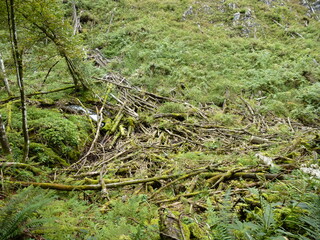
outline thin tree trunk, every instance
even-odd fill
[[[11,154],[11,150],[10,146],[6,133],[4,124],[2,119],[2,115],[0,113],[0,143],[3,150],[4,155],[9,155]]]
[[[77,9],[75,1],[72,1],[72,5],[73,15],[73,35],[79,34],[78,33],[81,31],[81,27],[80,18],[77,13]]]
[[[1,52],[0,55],[0,67],[3,74],[3,81],[7,92],[9,96],[12,96],[12,93],[10,89],[9,83],[7,77],[5,68],[4,63]]]
[[[70,58],[67,53],[64,46],[59,41],[55,35],[54,36],[53,31],[49,31],[46,27],[40,25],[32,19],[27,15],[23,13],[21,13],[23,17],[29,21],[45,34],[56,46],[59,53],[65,60],[70,74],[73,80],[75,85],[75,89],[78,91],[82,89],[80,88],[82,87],[83,90],[89,90],[88,83],[81,73],[79,67],[77,67],[73,59]],[[81,83],[81,86],[80,85],[79,83]]]
[[[19,53],[19,48],[18,44],[16,26],[15,17],[14,0],[10,0],[8,5],[8,0],[6,0],[7,7],[8,11],[8,19],[10,31],[12,48],[13,55],[16,69],[16,73],[18,85],[19,87],[21,104],[22,116],[22,125],[24,140],[23,155],[22,162],[26,162],[28,158],[29,150],[29,138],[27,120],[26,98],[25,94],[23,78],[23,70],[22,55],[20,51]]]

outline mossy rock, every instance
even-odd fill
[[[90,138],[90,123],[82,116],[64,115],[54,110],[32,108],[29,110],[30,122],[29,120],[30,131],[30,135],[31,139],[35,142],[41,143],[47,146],[47,148],[53,149],[59,156],[66,159],[70,161],[75,161],[79,158],[80,154],[86,143]]]
[[[34,161],[51,166],[69,166],[69,164],[50,148],[44,145],[45,144],[31,142],[30,145],[30,153],[31,159],[32,157]]]

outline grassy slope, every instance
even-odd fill
[[[228,89],[232,95],[243,95],[247,97],[266,97],[262,102],[261,112],[274,112],[281,115],[294,117],[307,122],[315,118],[319,111],[319,105],[315,99],[319,92],[319,38],[319,22],[312,18],[307,16],[307,8],[303,7],[296,1],[274,1],[271,6],[259,1],[239,1],[233,8],[230,2],[205,1],[123,1],[119,3],[110,4],[104,10],[102,6],[88,10],[96,15],[97,27],[89,35],[88,39],[91,46],[101,48],[108,58],[119,57],[109,66],[111,70],[119,71],[135,84],[165,95],[186,99],[196,103],[221,105]],[[232,21],[235,13],[240,13],[240,20],[236,23]],[[192,5],[192,14],[183,16],[188,7]]]

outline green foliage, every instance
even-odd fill
[[[314,114],[320,114],[320,105],[319,101],[320,91],[320,84],[319,82],[310,86],[303,88],[299,94],[298,98],[305,104],[310,108],[310,107],[314,109]]]
[[[303,236],[299,235],[301,240],[312,239],[318,239],[320,236],[320,208],[319,210],[320,202],[320,198],[319,196],[315,196],[313,200],[309,205],[307,209],[308,213],[305,215],[300,217],[300,220],[303,225],[303,227],[306,232]]]
[[[43,110],[35,108],[29,108],[29,118],[30,116],[29,125],[31,130],[31,138],[35,141],[46,145],[55,151],[61,156],[67,159],[72,160],[76,160],[80,153],[80,151],[84,145],[88,132],[89,122],[85,123],[84,121],[79,121],[79,119],[71,118],[72,122],[61,114],[57,112],[50,110]]]
[[[97,239],[111,239],[109,240],[118,239],[158,239],[158,228],[157,221],[153,220],[156,216],[157,213],[156,208],[148,204],[146,196],[141,195],[130,198],[125,202],[118,200],[111,203],[111,208],[104,217],[104,222],[108,222],[110,224],[96,226],[99,230],[97,235]]]
[[[186,111],[186,109],[184,105],[180,103],[171,102],[167,102],[165,103],[159,108],[159,112],[164,113],[185,113]]]
[[[287,104],[289,97],[284,102],[277,97],[282,94],[296,89],[301,90],[312,85],[319,80],[319,69],[316,63],[319,59],[314,50],[320,48],[316,42],[319,23],[310,17],[308,26],[296,18],[304,18],[308,9],[293,2],[283,2],[273,1],[270,6],[263,2],[239,1],[235,4],[204,0],[193,2],[189,0],[178,2],[159,2],[151,0],[104,3],[97,5],[81,1],[86,10],[95,13],[98,24],[85,26],[91,28],[96,41],[90,40],[95,47],[99,47],[108,58],[122,57],[115,60],[108,67],[112,70],[120,71],[135,84],[167,96],[174,96],[198,103],[213,103],[219,105],[223,103],[225,92],[228,90],[236,94],[243,90],[245,97],[253,95],[269,97],[270,102],[264,101],[262,108],[266,112],[274,112],[279,115],[297,118],[303,118],[309,113],[314,113],[309,116],[309,121],[316,118],[315,109],[310,109],[299,117],[296,112],[300,112],[309,103],[305,101],[300,105],[300,100],[294,96],[291,104]],[[246,25],[246,21],[242,19],[238,24],[233,22],[234,14],[238,12],[244,18],[245,13],[249,8],[252,12],[251,26]],[[106,15],[100,13],[103,8],[112,22],[104,25]],[[183,18],[184,12],[192,5],[192,12]],[[249,33],[247,37],[242,37],[245,27]],[[101,31],[101,27],[109,30],[108,35]],[[296,33],[300,34],[305,38],[298,38]],[[289,27],[287,31],[279,25]]]
[[[51,167],[58,166],[68,166],[69,164],[50,148],[49,149],[46,145],[32,142],[30,144],[30,155],[32,156],[32,160],[40,163],[47,166],[53,166]]]
[[[35,221],[37,217],[36,213],[42,208],[53,200],[52,194],[44,190],[38,189],[32,187],[28,187],[13,197],[0,208],[0,239],[3,240],[11,239],[20,235],[21,235],[24,230],[31,226],[34,227],[39,227],[39,222]]]
[[[125,203],[121,200],[113,200],[108,206],[108,211],[102,214],[95,205],[89,206],[83,201],[73,198],[66,201],[60,200],[55,201],[45,209],[40,212],[41,216],[53,219],[43,224],[41,232],[45,238],[61,240],[68,239],[98,239],[96,240],[108,239],[112,240],[119,239],[157,239],[158,233],[158,227],[157,222],[152,219],[156,217],[156,209],[146,202],[145,195],[130,197]]]
[[[249,216],[248,216],[251,220],[250,225],[255,227],[251,227],[253,228],[246,233],[254,238],[252,239],[285,239],[283,235],[288,235],[290,236],[292,234],[285,232],[287,231],[282,230],[282,223],[276,219],[275,213],[273,208],[278,204],[272,204],[267,202],[263,199],[261,198],[260,200],[261,204],[261,208],[256,212],[252,211],[248,212]],[[239,226],[243,224],[243,223],[239,225]]]
[[[58,162],[63,165],[65,165],[64,161],[61,158],[72,161],[77,159],[86,143],[89,139],[89,134],[91,131],[89,121],[83,116],[63,115],[58,110],[50,109],[43,109],[35,107],[28,107],[28,113],[30,138],[33,143],[31,145],[31,152],[39,162],[51,164]],[[20,135],[21,127],[21,114],[14,107],[13,112],[10,120],[12,129],[8,133],[9,140],[13,146],[13,151],[15,156],[19,156],[21,153],[21,147],[23,144],[23,140]],[[4,116],[7,123],[9,120],[7,114]],[[1,110],[5,113],[4,109]]]
[[[207,213],[207,224],[209,225],[211,232],[212,237],[215,239],[229,240],[234,239],[230,231],[230,224],[235,217],[230,210],[230,200],[228,194],[227,194],[224,200],[222,207],[220,211],[215,211],[210,199],[207,199],[207,203],[209,207]]]
[[[232,114],[225,113],[219,112],[215,113],[211,119],[215,122],[216,122],[221,125],[226,126],[231,126],[235,127],[240,123],[240,119],[239,116]]]
[[[319,201],[319,197],[315,195],[311,195],[311,203],[309,204],[302,202],[306,199],[297,196],[301,201],[297,201],[291,200],[285,205],[282,196],[277,195],[280,202],[270,202],[263,197],[269,197],[269,194],[262,195],[255,189],[251,189],[251,192],[258,201],[252,200],[257,206],[248,210],[244,209],[246,216],[246,220],[241,220],[239,215],[236,215],[233,211],[234,206],[230,200],[232,200],[227,192],[225,198],[219,207],[219,211],[215,210],[210,200],[207,200],[208,209],[206,213],[206,222],[210,229],[211,234],[214,239],[230,239],[253,240],[284,240],[288,238],[293,239],[305,240],[307,239],[314,240],[319,238],[319,211],[318,207]]]

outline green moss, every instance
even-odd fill
[[[61,165],[62,166],[69,166],[69,164],[50,148],[46,146],[43,144],[31,142],[30,145],[30,155],[33,161],[40,162],[41,164],[53,166]]]
[[[199,225],[194,222],[190,224],[188,224],[188,226],[190,233],[190,239],[201,240],[205,240],[210,239],[207,235],[207,234],[203,229],[199,227]]]
[[[167,102],[165,103],[159,108],[159,112],[164,113],[185,113],[186,111],[186,109],[184,105],[180,103],[171,102]]]
[[[79,156],[81,151],[89,137],[90,126],[88,121],[84,118],[77,116],[67,115],[67,118],[56,110],[39,109],[35,108],[31,108],[29,111],[30,121],[29,119],[30,133],[31,139],[35,142],[41,143],[52,149],[62,157],[68,160],[72,161],[77,160]]]

